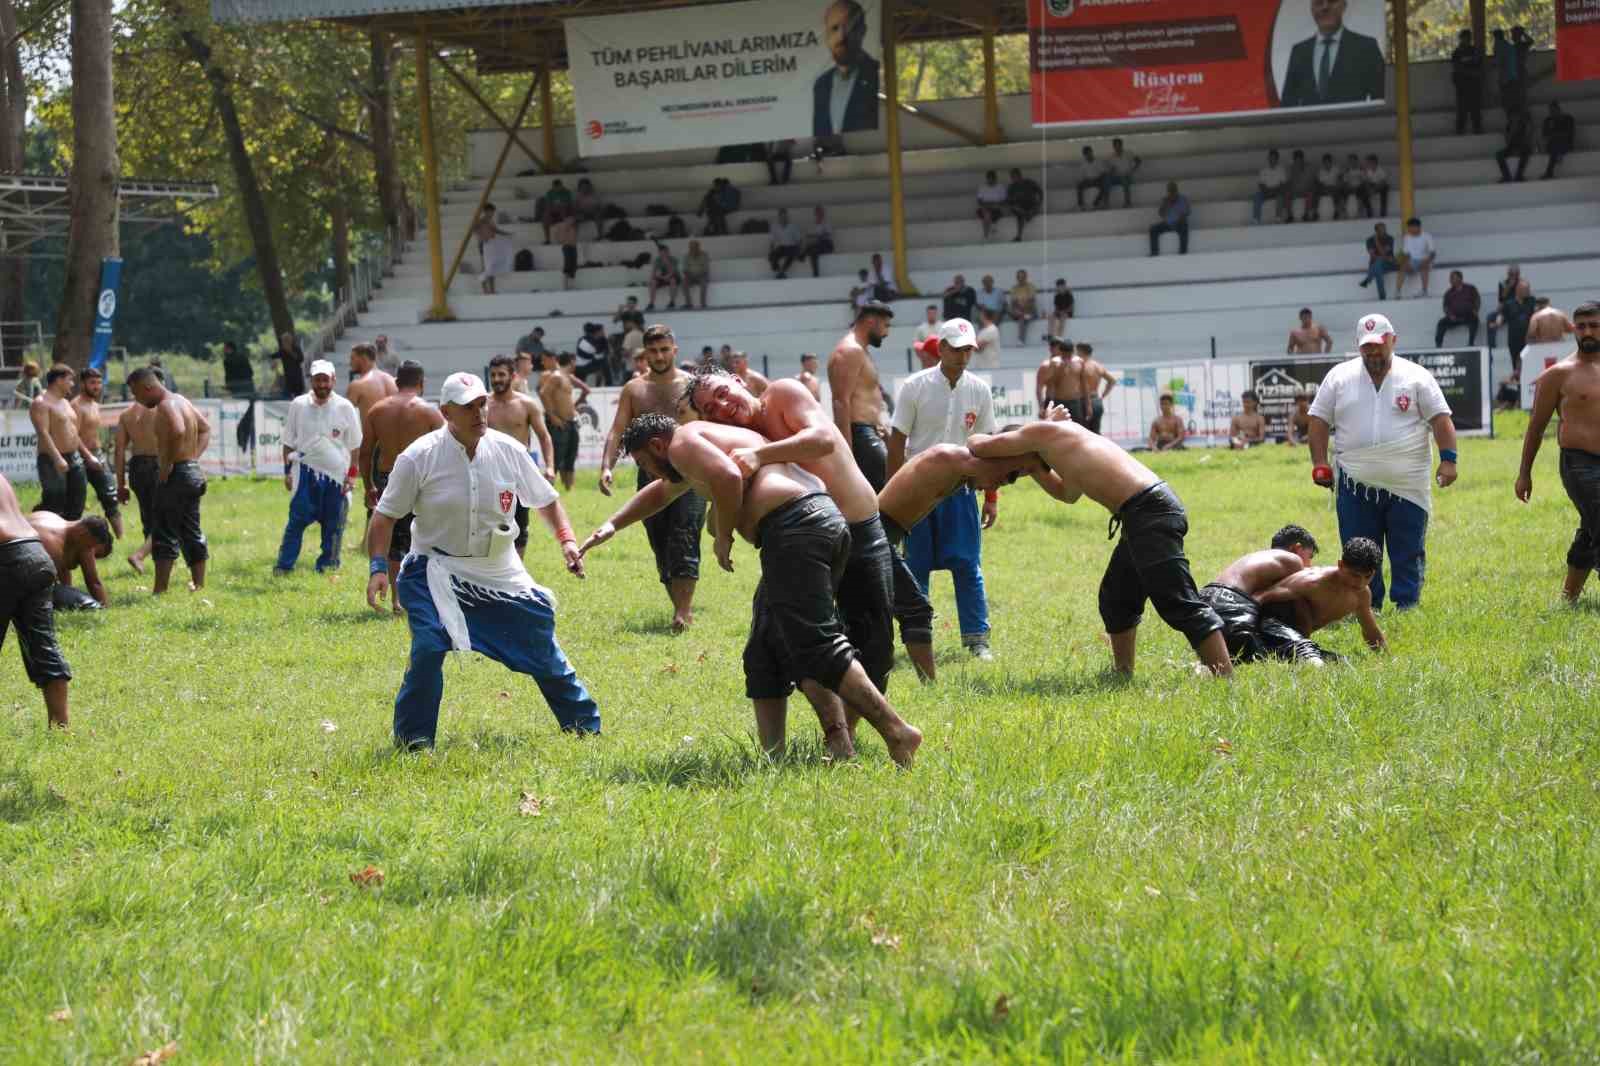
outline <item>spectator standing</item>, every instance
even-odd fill
[[[940,311],[937,305],[929,304],[925,310],[925,321],[916,327],[914,342],[919,345],[926,341],[928,337],[936,335],[939,331],[940,319]]]
[[[1287,354],[1320,354],[1330,352],[1333,344],[1331,336],[1325,327],[1316,321],[1311,308],[1302,308],[1298,314],[1299,325],[1290,331],[1286,350]]]
[[[788,184],[792,176],[793,156],[796,143],[792,138],[769,142],[767,149],[766,163],[769,175],[769,185],[781,185]]]
[[[586,221],[592,222],[595,228],[595,238],[598,242],[602,237],[603,215],[605,206],[590,179],[586,177],[578,181],[573,203],[575,221],[580,225]]]
[[[1456,270],[1450,273],[1448,287],[1442,298],[1443,315],[1436,325],[1435,348],[1442,347],[1445,334],[1452,329],[1464,327],[1468,330],[1468,346],[1474,346],[1480,321],[1481,297],[1476,287],[1465,283],[1463,272]]]
[[[1505,134],[1505,146],[1495,154],[1495,158],[1501,174],[1500,183],[1520,182],[1524,180],[1525,171],[1533,150],[1532,123],[1531,115],[1524,109],[1508,116]],[[1514,177],[1508,166],[1509,158],[1517,158],[1517,167]]]
[[[971,360],[972,369],[993,370],[1000,368],[1002,355],[997,313],[988,307],[982,307],[980,312],[983,325],[978,331],[976,348]]]
[[[889,445],[889,473],[891,477],[909,459],[938,444],[964,446],[972,433],[993,433],[996,428],[990,387],[966,369],[978,342],[971,323],[963,318],[944,322],[939,331],[939,364],[909,376],[900,388],[895,405]],[[975,492],[964,484],[908,531],[905,543],[906,562],[925,594],[933,569],[951,571],[963,644],[976,659],[989,660],[991,635],[981,562],[981,529],[993,526],[998,514],[998,493],[986,492],[980,520]]]
[[[1010,175],[1010,182],[1007,187],[1007,207],[1016,219],[1017,232],[1014,241],[1021,242],[1024,226],[1039,213],[1043,200],[1043,192],[1038,182],[1024,176],[1019,168],[1012,168]]]
[[[1406,231],[1401,241],[1400,275],[1396,282],[1397,299],[1402,299],[1406,280],[1414,274],[1420,277],[1422,297],[1427,297],[1431,270],[1437,256],[1436,246],[1432,236],[1424,231],[1419,218],[1413,217],[1407,220]]]
[[[682,274],[676,259],[664,243],[657,242],[657,254],[654,260],[648,290],[647,312],[655,309],[656,296],[659,289],[665,287],[669,294],[669,309],[676,309],[678,292],[682,284]]]
[[[1258,225],[1263,222],[1263,206],[1270,199],[1277,203],[1277,221],[1284,221],[1288,211],[1289,177],[1280,162],[1280,154],[1275,148],[1268,152],[1266,165],[1257,173],[1257,187],[1252,204],[1252,223]]]
[[[306,358],[299,341],[294,333],[286,331],[279,336],[279,347],[272,357],[280,363],[279,369],[283,379],[284,390],[290,400],[306,392],[305,371]]]
[[[1096,159],[1092,146],[1083,146],[1082,151],[1082,160],[1078,165],[1076,188],[1077,209],[1085,211],[1084,192],[1092,188],[1097,194],[1092,206],[1096,208],[1104,207],[1107,199],[1107,191],[1105,180],[1107,169],[1105,163]]]
[[[1510,296],[1503,299],[1495,313],[1487,320],[1489,345],[1492,352],[1495,342],[1496,330],[1503,326],[1507,331],[1507,344],[1514,370],[1520,375],[1523,349],[1526,345],[1530,321],[1538,309],[1537,302],[1531,292],[1531,285],[1525,280],[1518,280]]]
[[[709,279],[710,261],[709,255],[702,248],[698,239],[690,239],[682,267],[684,302],[688,309],[694,309],[693,292],[698,289],[700,301],[699,309],[706,309],[708,305],[707,299]]]
[[[1556,167],[1573,148],[1575,141],[1575,118],[1563,110],[1558,102],[1553,100],[1549,103],[1547,115],[1542,123],[1541,132],[1545,150],[1548,155],[1548,163],[1542,179],[1548,180],[1554,177]]]
[[[1502,107],[1508,117],[1526,108],[1526,90],[1528,74],[1527,59],[1533,43],[1522,26],[1513,26],[1509,41],[1503,29],[1494,30],[1494,59],[1497,72]]]
[[[823,206],[818,205],[814,209],[814,217],[810,233],[807,237],[803,255],[810,260],[814,278],[820,277],[820,256],[834,253],[835,247],[832,229]]]
[[[311,364],[312,392],[293,399],[285,420],[281,439],[285,489],[292,494],[288,517],[273,573],[280,576],[289,574],[296,566],[305,529],[313,523],[320,525],[321,550],[314,567],[317,573],[338,568],[347,495],[352,487],[353,458],[362,441],[361,418],[354,405],[334,391],[335,369],[331,361],[319,359]]]
[[[1003,319],[1006,303],[1006,294],[995,287],[993,275],[985,275],[981,280],[979,289],[977,293],[977,306],[980,311],[986,310],[993,313],[997,321]]]
[[[1368,154],[1361,170],[1361,180],[1358,193],[1364,216],[1386,218],[1390,187],[1387,172],[1381,165],[1376,154]],[[1376,216],[1373,211],[1374,197],[1378,205]]]
[[[787,209],[781,207],[777,214],[777,222],[770,237],[768,261],[776,279],[786,279],[788,269],[800,255],[802,250],[802,240],[799,228],[790,221]]]
[[[1007,197],[1007,188],[998,181],[997,171],[989,170],[985,175],[985,182],[977,188],[976,199],[977,208],[976,213],[981,225],[984,239],[990,239],[994,227],[1005,212]]]
[[[517,357],[527,356],[531,361],[531,365],[535,367],[540,366],[540,359],[546,350],[543,340],[545,333],[543,327],[535,326],[529,333],[519,338],[515,347]]]
[[[1520,264],[1510,264],[1507,268],[1505,277],[1497,284],[1496,301],[1496,306],[1515,295],[1522,278]],[[1491,339],[1491,348],[1493,343]]]
[[[1179,240],[1179,255],[1187,254],[1188,248],[1190,205],[1188,198],[1180,193],[1176,182],[1169,181],[1166,195],[1158,207],[1159,222],[1151,226],[1149,232],[1150,256],[1154,257],[1160,254],[1159,242],[1161,235],[1170,232],[1177,233]]]
[[[1124,143],[1120,137],[1112,140],[1112,156],[1105,161],[1106,172],[1103,183],[1103,198],[1108,199],[1112,189],[1120,186],[1124,194],[1124,208],[1131,207],[1131,189],[1135,172],[1142,164],[1142,158],[1125,154]]]
[[[963,275],[958,274],[954,276],[952,284],[943,291],[942,318],[947,322],[953,319],[965,319],[970,329],[970,321],[977,303],[977,292],[967,284]]]
[[[241,398],[247,398],[254,395],[254,382],[253,371],[248,352],[241,352],[232,340],[223,343],[222,360],[225,382],[230,395]]]
[[[1020,269],[1015,274],[1016,282],[1008,294],[1006,312],[1018,325],[1019,343],[1025,345],[1029,323],[1038,318],[1038,308],[1037,289],[1030,281],[1026,270]]]
[[[1373,235],[1367,239],[1365,245],[1368,256],[1368,266],[1360,287],[1365,288],[1375,281],[1380,301],[1386,299],[1385,275],[1399,270],[1393,237],[1388,234],[1385,223],[1375,223]]]
[[[1305,217],[1307,221],[1320,221],[1320,206],[1324,196],[1329,200],[1334,220],[1344,219],[1345,215],[1341,193],[1341,172],[1335,163],[1332,153],[1324,153],[1321,160],[1321,165],[1314,175],[1312,197]]]
[[[388,335],[380,334],[374,339],[374,347],[377,354],[377,364],[379,368],[392,375],[398,370],[400,363],[398,356],[391,349]]]
[[[562,282],[563,290],[570,290],[575,287],[575,279],[578,268],[578,238],[577,221],[572,214],[564,214],[552,225],[552,235],[561,248],[562,258]]]
[[[1455,97],[1455,131],[1457,135],[1465,134],[1470,119],[1474,134],[1482,134],[1482,94],[1485,58],[1470,29],[1463,29],[1458,36],[1458,44],[1451,56],[1451,71]]]
[[[1049,322],[1049,333],[1058,337],[1065,334],[1067,321],[1075,316],[1075,297],[1064,278],[1057,278],[1053,293],[1053,309]]]
[[[40,378],[40,367],[36,361],[30,359],[23,362],[18,381],[13,390],[11,406],[15,409],[29,409],[34,399],[44,390]]]

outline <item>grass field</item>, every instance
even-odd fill
[[[124,1062],[174,1041],[181,1062],[987,1061],[1576,1062],[1600,1058],[1597,704],[1600,588],[1575,610],[1556,600],[1574,520],[1548,444],[1528,508],[1511,494],[1522,420],[1501,419],[1501,440],[1464,443],[1460,484],[1438,495],[1423,608],[1382,618],[1393,654],[1371,658],[1351,625],[1326,635],[1354,664],[1327,670],[1250,666],[1231,684],[1197,682],[1187,644],[1147,614],[1137,679],[1111,681],[1093,595],[1109,550],[1103,510],[1056,505],[1030,486],[1008,491],[985,553],[998,662],[972,665],[961,654],[947,576],[935,575],[941,681],[920,689],[902,662],[890,698],[928,737],[913,771],[897,772],[868,730],[856,764],[825,765],[809,708],[792,701],[793,759],[773,767],[756,754],[739,660],[757,559],[741,542],[732,577],[707,560],[695,630],[674,639],[641,531],[628,531],[593,557],[583,585],[560,573],[554,547],[536,539],[531,568],[561,594],[560,638],[601,705],[606,735],[595,742],[561,737],[532,683],[482,659],[449,663],[438,751],[399,757],[389,747],[390,712],[407,645],[404,627],[367,612],[360,554],[341,577],[269,577],[287,500],[276,482],[215,482],[205,504],[214,557],[210,588],[154,602],[127,568],[111,568],[112,610],[61,622],[74,680],[72,732],[54,735],[9,643],[0,673],[0,1061]],[[1302,455],[1283,448],[1242,455],[1189,452],[1156,461],[1191,510],[1190,555],[1200,582],[1293,519],[1334,545],[1334,515]],[[581,535],[612,510],[589,473],[567,501]]]

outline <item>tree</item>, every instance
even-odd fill
[[[0,172],[15,173],[24,171],[25,129],[28,100],[28,86],[23,72],[21,35],[14,0],[0,0]],[[25,262],[19,256],[0,257],[0,322],[17,322],[25,317],[24,300]],[[0,339],[9,349],[21,338],[0,334]],[[16,351],[0,351],[0,361],[15,361]]]

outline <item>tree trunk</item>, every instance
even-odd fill
[[[250,234],[258,273],[276,336],[295,331],[294,319],[289,307],[266,204],[256,177],[226,74],[212,62],[210,46],[191,30],[181,30],[180,37],[206,77],[223,129],[246,223]]]
[[[337,192],[331,206],[330,219],[332,233],[335,295],[334,302],[336,308],[345,300],[355,301],[351,283],[352,278],[350,254],[350,213],[344,200]]]
[[[402,207],[399,171],[396,160],[393,100],[392,48],[389,36],[379,30],[369,33],[371,93],[369,105],[374,172],[378,200],[386,229],[398,233],[402,222]]]
[[[71,43],[73,160],[69,183],[70,220],[66,255],[65,284],[57,321],[53,357],[56,362],[82,368],[88,362],[98,301],[102,258],[119,255],[118,217],[120,164],[118,156],[112,78],[112,0],[71,0]]]
[[[25,170],[25,127],[28,102],[27,89],[22,66],[15,8],[12,0],[0,0],[0,76],[0,171],[19,174]],[[20,361],[27,339],[20,328],[12,324],[21,322],[27,314],[24,299],[26,263],[20,256],[0,256],[0,322],[8,325],[0,330],[0,364],[14,365]]]

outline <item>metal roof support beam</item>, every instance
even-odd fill
[[[488,202],[509,155],[513,141],[509,138],[504,141],[496,163],[473,214],[473,221],[463,235],[444,285],[447,292],[458,271],[464,256],[469,246],[474,224]],[[531,82],[518,110],[515,123],[520,125],[530,106],[535,93],[545,76],[541,74]]]
[[[441,54],[435,57],[442,68],[480,107],[530,158],[542,171],[549,172],[551,168],[540,154],[531,150],[518,134],[515,124],[507,125],[494,109],[463,76],[456,71]]]

